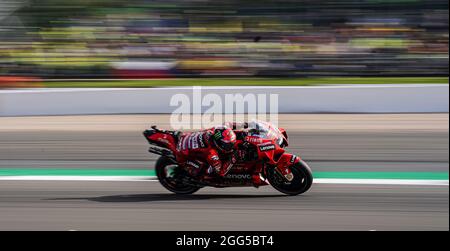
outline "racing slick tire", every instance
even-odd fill
[[[309,190],[313,182],[313,177],[312,172],[309,166],[303,160],[299,160],[301,161],[291,166],[291,171],[294,176],[293,180],[289,182],[280,174],[276,171],[274,167],[267,169],[267,177],[271,185],[277,190],[285,194],[290,195],[298,195],[304,193]]]
[[[157,177],[161,185],[168,190],[174,193],[179,194],[192,194],[199,190],[201,187],[186,184],[180,179],[183,174],[180,166],[174,163],[169,157],[161,156],[156,163],[155,169]]]

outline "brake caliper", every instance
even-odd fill
[[[284,169],[283,167],[281,171],[280,169],[282,168],[276,168],[277,172],[282,176],[288,181],[290,182],[294,179],[294,175],[293,174],[289,168],[290,167],[285,167]]]

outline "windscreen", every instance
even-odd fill
[[[277,127],[273,126],[271,123],[260,121],[253,121],[249,123],[248,131],[249,130],[251,136],[255,136],[267,139],[271,139],[275,141],[280,146],[283,142],[284,137]]]

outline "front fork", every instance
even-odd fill
[[[297,156],[290,154],[286,154],[285,159],[279,159],[282,160],[278,162],[278,165],[273,166],[269,166],[270,164],[265,161],[262,161],[256,171],[252,176],[253,184],[256,187],[269,184],[267,177],[268,168],[273,168],[275,172],[279,174],[280,178],[281,178],[286,182],[290,182],[295,178],[290,168],[290,166],[294,164],[300,160]]]
[[[285,181],[290,182],[294,179],[294,176],[292,172],[290,167],[299,162],[300,158],[297,156],[293,154],[286,153],[282,155],[282,156],[275,167],[275,170]]]

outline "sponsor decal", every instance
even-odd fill
[[[197,169],[201,167],[200,166],[198,163],[191,161],[187,160],[189,161],[186,161],[186,165],[189,165]]]
[[[219,157],[216,155],[214,155],[210,158],[215,161],[219,160]]]
[[[206,148],[206,143],[205,145],[203,134],[199,134],[198,138],[199,138],[200,147],[202,148]]]
[[[218,131],[213,135],[215,139],[221,139],[222,137],[222,135],[220,131]]]
[[[292,155],[290,161],[290,163],[294,163],[296,160],[297,156],[296,155]]]
[[[197,133],[195,134],[191,137],[191,149],[195,149],[199,148],[198,139],[198,135]]]
[[[169,141],[167,139],[163,138],[159,138],[158,141],[163,142],[161,143],[169,144]]]
[[[261,138],[257,137],[253,137],[247,136],[246,139],[246,141],[252,143],[261,144],[263,140]]]
[[[266,151],[273,150],[275,149],[275,145],[273,144],[266,144],[264,145],[260,145],[259,147],[260,151]]]
[[[243,171],[241,170],[247,169],[245,164],[239,163],[237,163],[233,165],[232,170],[239,171]]]
[[[224,177],[226,178],[231,179],[250,179],[252,178],[250,174],[228,174]]]
[[[292,173],[289,173],[285,175],[285,177],[290,183],[292,181],[294,177]]]
[[[202,132],[199,132],[195,133],[189,134],[182,138],[182,139],[179,144],[179,148],[183,150],[188,149],[206,148],[207,146]]]

